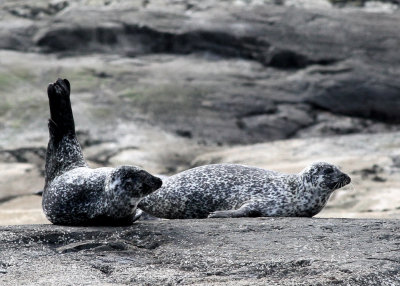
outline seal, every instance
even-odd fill
[[[103,168],[93,169],[89,168],[85,160],[75,132],[75,127],[70,98],[70,82],[65,79],[58,79],[55,83],[48,85],[48,94],[50,110],[50,117],[48,125],[50,137],[46,154],[45,177],[45,184],[43,192],[42,207],[47,218],[54,224],[69,225],[129,225],[137,218],[135,214],[137,205],[142,198],[158,189],[162,184],[161,179],[150,174],[141,168],[134,166],[122,166],[114,168]]]
[[[341,172],[336,166],[322,162],[315,162],[298,174],[284,174],[259,168],[233,164],[217,164],[201,166],[179,173],[164,180],[163,185],[158,191],[148,196],[139,203],[138,207],[151,215],[162,218],[175,219],[207,218],[224,218],[274,216],[283,216],[312,217],[322,210],[333,191],[349,184],[351,180],[349,176]]]

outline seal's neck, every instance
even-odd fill
[[[299,185],[299,190],[297,199],[297,203],[298,215],[301,216],[311,217],[319,213],[326,204],[332,192],[327,191],[327,190],[316,187],[314,183],[308,178],[304,178],[304,176],[298,175]]]
[[[131,193],[124,189],[122,179],[118,176],[113,176],[112,173],[105,179],[105,189],[104,193],[106,204],[103,204],[103,212],[112,217],[124,217],[132,215],[136,212],[136,209],[139,199],[133,197]]]
[[[70,136],[65,136],[58,142],[54,142],[53,138],[50,139],[48,146],[46,155],[45,178],[46,184],[52,181],[56,177],[66,172],[79,167],[88,167],[85,161],[82,153],[81,148],[75,135],[71,134]]]

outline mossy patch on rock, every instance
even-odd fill
[[[135,106],[139,106],[144,111],[156,115],[161,112],[170,113],[171,111],[188,114],[195,114],[202,99],[209,92],[205,87],[184,85],[172,85],[164,85],[144,86],[123,90],[119,95],[119,97],[133,103]]]

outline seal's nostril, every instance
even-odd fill
[[[344,174],[344,180],[348,185],[351,181],[351,179],[348,175]]]

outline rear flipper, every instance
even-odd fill
[[[49,100],[50,112],[51,116],[49,120],[49,127],[50,137],[58,141],[64,136],[69,135],[75,135],[75,128],[73,115],[71,106],[70,97],[70,84],[68,80],[59,78],[55,83],[49,84],[47,91]]]
[[[234,210],[219,211],[211,212],[208,216],[208,218],[230,218],[249,217],[258,217],[262,216],[262,214],[260,210],[259,212],[258,204],[254,203],[247,203],[243,205],[238,209]]]
[[[50,136],[46,156],[46,168],[45,172],[46,178],[45,189],[49,182],[53,180],[57,176],[67,171],[77,167],[83,167],[87,166],[82,153],[81,148],[76,137],[74,120],[73,115],[70,98],[70,82],[66,79],[57,79],[56,82],[49,84],[47,91],[49,100],[50,112],[51,116],[48,124]]]

